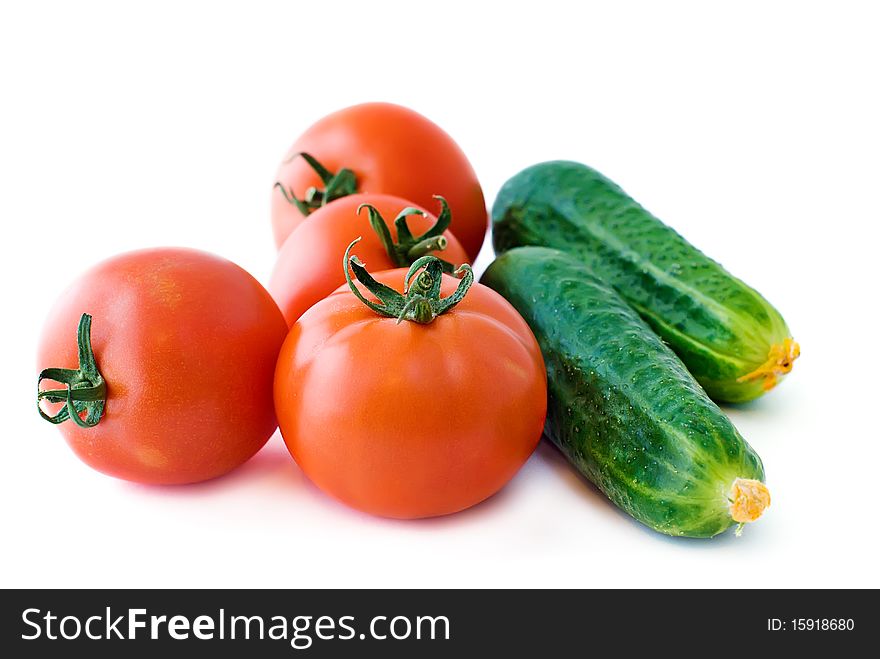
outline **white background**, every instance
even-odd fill
[[[738,3],[725,10],[711,3],[499,3],[321,3],[114,3],[4,4],[0,18],[0,213],[2,229],[4,419],[0,481],[0,586],[281,586],[878,587],[877,477],[880,461],[877,413],[877,269],[880,163],[880,21],[869,3]],[[647,530],[618,511],[544,445],[508,487],[480,507],[446,518],[414,522],[386,521],[351,511],[325,497],[304,478],[277,436],[250,463],[220,480],[188,487],[145,487],[109,479],[83,466],[34,410],[35,338],[54,297],[80,270],[116,252],[152,245],[187,245],[223,254],[267,281],[274,257],[268,199],[277,162],[301,130],[329,111],[372,99],[408,104],[443,126],[467,152],[491,202],[503,181],[524,166],[546,159],[575,158],[600,169],[695,244],[761,291],[782,311],[804,351],[790,379],[758,403],[729,411],[735,423],[764,459],[774,504],[740,539],[731,533],[707,542],[671,539]],[[484,248],[479,269],[492,257]]]

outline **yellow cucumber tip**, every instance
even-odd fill
[[[771,499],[769,491],[765,484],[758,480],[741,478],[735,478],[728,496],[729,502],[729,510],[731,518],[741,524],[756,521],[770,505]]]
[[[735,380],[739,383],[749,382],[762,379],[764,391],[768,391],[775,387],[781,378],[792,370],[794,361],[800,356],[800,345],[790,337],[779,344],[774,344],[770,347],[767,360],[755,370],[740,377]]]

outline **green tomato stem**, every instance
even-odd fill
[[[444,250],[448,244],[448,239],[442,234],[451,224],[451,212],[445,199],[438,195],[433,196],[441,203],[441,210],[436,222],[420,236],[413,236],[406,219],[412,215],[426,216],[423,210],[411,207],[404,208],[394,220],[397,238],[395,242],[387,223],[378,210],[370,204],[361,204],[356,211],[360,214],[363,209],[367,210],[370,224],[386,251],[393,264],[398,267],[406,267],[419,258],[431,252]],[[455,266],[447,261],[439,259],[443,273],[453,273]]]
[[[276,181],[273,187],[279,188],[286,201],[297,208],[304,215],[308,215],[313,211],[339,198],[353,194],[357,192],[357,181],[354,173],[351,169],[344,168],[335,173],[331,172],[312,156],[305,152],[297,152],[283,162],[288,163],[301,156],[319,176],[324,186],[323,190],[312,186],[306,190],[303,199],[299,199],[290,187],[286,188],[280,181]]]
[[[442,261],[435,256],[425,255],[415,260],[411,265],[405,277],[403,294],[375,280],[366,269],[362,261],[355,255],[350,254],[355,244],[361,240],[360,236],[350,244],[344,254],[343,265],[346,281],[353,294],[370,309],[383,316],[396,318],[398,323],[406,320],[422,324],[429,324],[438,316],[451,310],[464,298],[474,281],[474,275],[470,264],[462,264],[455,272],[455,276],[461,276],[461,280],[453,293],[445,298],[440,298],[443,270]],[[351,271],[360,283],[380,301],[378,303],[368,299],[361,293],[351,276]]]
[[[79,426],[85,428],[93,427],[98,424],[102,416],[106,401],[106,383],[98,368],[91,345],[90,332],[92,318],[89,314],[83,313],[78,324],[77,338],[79,369],[46,368],[38,375],[37,392],[37,409],[42,418],[54,424],[60,424],[70,419]],[[43,399],[53,403],[64,402],[66,406],[53,416],[49,416],[42,408]],[[66,389],[41,390],[40,385],[44,379],[55,381],[66,385]],[[87,411],[84,419],[80,416],[83,411]]]

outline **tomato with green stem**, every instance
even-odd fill
[[[310,213],[343,197],[357,192],[390,194],[401,197],[423,207],[429,207],[435,194],[443,195],[448,201],[455,219],[452,229],[472,261],[476,258],[488,230],[488,214],[482,190],[471,165],[463,152],[447,133],[423,116],[409,109],[389,103],[366,103],[340,110],[319,120],[297,139],[280,165],[272,192],[272,221],[276,245],[280,248],[290,233]]]
[[[289,325],[293,324],[308,308],[331,293],[346,280],[338,260],[354,237],[363,236],[358,251],[373,269],[380,270],[408,266],[422,255],[433,253],[443,259],[445,270],[450,272],[469,258],[455,237],[447,229],[453,217],[444,198],[437,196],[441,211],[436,217],[398,197],[378,194],[354,194],[323,207],[312,214],[293,231],[280,250],[268,288],[284,314]],[[395,217],[393,229],[388,227],[386,218]]]
[[[152,484],[177,484],[197,482],[222,475],[246,461],[260,449],[277,427],[272,398],[273,369],[287,330],[285,320],[268,292],[247,272],[225,259],[192,249],[160,248],[125,253],[100,263],[78,279],[61,297],[48,317],[40,340],[37,406],[41,416],[57,425],[75,454],[92,468],[121,479]]]
[[[275,374],[275,405],[284,442],[303,471],[320,489],[354,508],[377,515],[398,518],[419,518],[454,513],[486,499],[506,484],[529,457],[540,440],[546,413],[546,376],[540,350],[530,329],[509,303],[493,291],[475,282],[469,265],[459,267],[460,280],[444,273],[439,259],[429,255],[417,259],[409,269],[386,270],[371,276],[357,257],[349,257],[350,245],[342,264],[347,284],[313,306],[295,323],[282,348]],[[404,294],[394,288],[404,281]],[[360,283],[353,282],[348,267]]]

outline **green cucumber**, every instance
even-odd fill
[[[674,350],[713,399],[724,402],[747,402],[773,388],[791,368],[800,351],[781,315],[760,294],[724,270],[630,198],[621,188],[593,169],[579,163],[559,161],[539,164],[520,172],[504,184],[493,207],[493,238],[496,254],[524,244],[551,247],[567,251],[589,266],[593,273],[613,286]]]
[[[617,506],[656,531],[677,536],[712,537],[733,525],[755,520],[770,502],[761,460],[680,361],[633,309],[610,287],[592,275],[584,264],[559,250],[525,246],[505,253],[493,262],[480,280],[510,301],[534,332],[543,354],[548,374],[548,409],[545,433],[582,475],[598,486]]]

